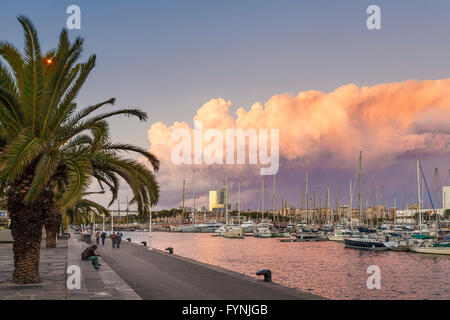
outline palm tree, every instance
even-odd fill
[[[68,223],[75,225],[88,224],[90,220],[90,215],[93,214],[101,217],[104,215],[105,217],[110,216],[109,210],[101,205],[91,200],[83,198],[73,207],[67,210],[66,215],[67,213]]]
[[[137,118],[142,121],[147,120],[147,114],[138,109],[123,109],[99,113],[102,108],[115,103],[113,98],[77,111],[76,97],[95,65],[96,58],[93,54],[84,63],[79,61],[84,39],[78,37],[73,42],[69,41],[67,30],[63,29],[60,35],[58,47],[45,53],[41,51],[36,29],[28,18],[19,15],[18,19],[24,30],[25,40],[24,52],[20,51],[8,42],[0,41],[0,92],[0,183],[5,186],[4,195],[11,221],[11,230],[14,238],[13,249],[15,268],[12,280],[17,283],[39,283],[39,263],[41,238],[44,221],[52,214],[57,215],[77,205],[92,182],[97,181],[100,185],[109,187],[112,193],[112,201],[116,200],[120,181],[124,180],[132,189],[134,196],[131,202],[136,203],[139,211],[144,213],[159,200],[159,188],[154,173],[141,162],[122,157],[122,151],[136,152],[149,161],[154,172],[159,169],[159,161],[154,155],[139,147],[126,144],[115,144],[109,140],[108,118],[120,115]]]

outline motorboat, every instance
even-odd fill
[[[343,242],[345,238],[350,238],[355,236],[355,235],[351,230],[347,229],[337,229],[332,234],[328,236],[328,239],[332,241],[336,241]]]
[[[303,241],[307,242],[320,241],[327,241],[328,239],[325,234],[317,233],[313,233],[299,232],[295,234],[295,241]]]
[[[424,241],[416,245],[412,245],[408,248],[412,251],[418,253],[434,254],[443,255],[450,255],[450,242],[442,242],[428,241]]]
[[[180,227],[180,232],[189,233],[197,232],[196,229],[196,225],[192,224],[188,225],[184,225],[178,227]]]
[[[270,228],[265,226],[258,226],[254,231],[254,237],[263,238],[271,238],[272,236],[272,232]]]
[[[244,233],[253,233],[256,227],[257,226],[255,222],[251,220],[250,220],[243,222],[241,225],[242,228]]]
[[[362,238],[346,238],[344,239],[345,247],[348,248],[359,249],[370,250],[381,251],[390,250],[394,245],[394,243],[390,242],[385,242],[378,239],[360,237]]]
[[[262,220],[256,227],[254,231],[254,237],[264,238],[268,238],[272,237],[272,230],[273,224],[265,220]]]
[[[181,227],[183,226],[175,225],[169,225],[168,227],[170,232],[181,232]]]
[[[195,232],[204,233],[214,233],[216,229],[220,228],[222,225],[222,224],[215,221],[210,221],[202,224],[198,224],[194,226],[195,230]]]
[[[244,234],[242,227],[233,225],[225,225],[222,234],[223,237],[228,238],[243,238]]]

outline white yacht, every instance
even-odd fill
[[[218,236],[222,236],[228,238],[243,238],[244,234],[243,230],[240,226],[228,224],[226,224],[221,226],[215,230],[215,235]]]
[[[332,241],[335,241],[344,242],[344,239],[347,238],[353,237],[355,236],[353,232],[351,230],[347,229],[338,229],[334,231],[332,235],[328,236],[328,239]]]
[[[436,254],[443,255],[450,255],[450,242],[442,243],[436,243],[432,241],[426,241],[422,243],[417,245],[412,245],[408,248],[412,251],[418,253]]]
[[[216,230],[222,226],[222,224],[215,221],[210,221],[202,224],[199,224],[195,225],[195,232],[204,233],[214,233],[215,231]]]
[[[180,230],[180,232],[186,232],[184,233],[188,232],[191,233],[196,232],[196,225],[192,224],[188,224],[190,225],[185,225],[179,226]]]
[[[233,225],[225,225],[222,234],[223,237],[228,238],[243,238],[244,233],[242,227]]]
[[[254,231],[254,236],[257,237],[264,238],[268,238],[272,237],[272,233],[271,229],[273,226],[272,224],[268,222],[263,220],[262,222],[257,225]]]
[[[255,222],[251,220],[248,220],[241,224],[241,226],[243,230],[244,233],[253,233],[256,227],[257,226]]]
[[[270,238],[272,237],[272,233],[270,229],[270,228],[263,226],[258,226],[254,231],[254,237],[265,238]]]
[[[181,232],[181,227],[183,226],[177,225],[170,225],[169,227],[169,231],[172,232]]]

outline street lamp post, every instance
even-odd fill
[[[113,230],[114,226],[114,214],[112,210],[111,211],[111,235],[113,234],[114,228]]]
[[[95,234],[96,231],[95,226],[95,213],[92,211],[91,210],[93,224],[92,225],[93,234]]]
[[[150,206],[149,223],[149,250],[151,251],[153,250],[152,243],[152,207]]]

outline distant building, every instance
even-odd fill
[[[226,197],[226,192],[225,188],[220,188],[220,189],[213,191],[209,191],[209,211],[212,212],[217,211],[221,211],[225,209]],[[228,209],[230,209],[232,205],[228,204]]]
[[[8,214],[6,210],[0,209],[0,229],[4,228],[9,227],[9,219]]]
[[[443,210],[450,209],[450,186],[445,186],[442,188],[443,202]]]

